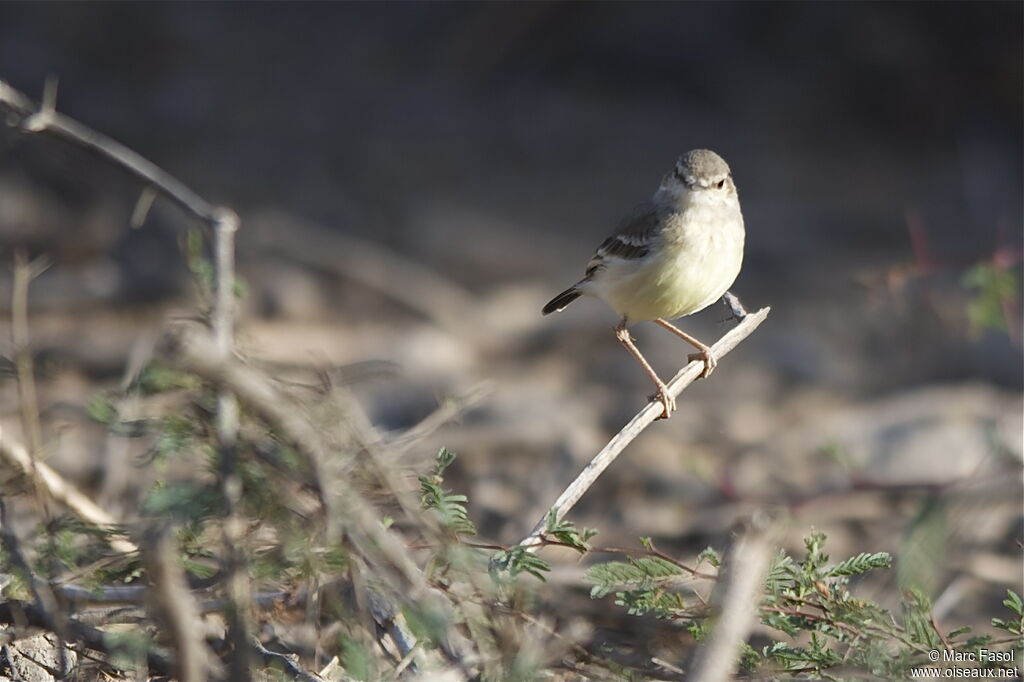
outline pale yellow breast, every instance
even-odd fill
[[[606,301],[616,312],[632,321],[645,321],[660,318],[672,319],[699,311],[721,298],[736,279],[742,264],[744,233],[742,216],[738,210],[723,211],[721,206],[692,207],[667,226],[658,246],[644,260],[611,262],[592,293]]]

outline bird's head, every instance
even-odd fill
[[[736,197],[736,189],[731,176],[730,168],[723,158],[713,151],[702,149],[686,152],[678,159],[672,172],[664,177],[658,193],[663,193],[676,200],[699,197],[713,202],[729,200]]]

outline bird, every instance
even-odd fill
[[[561,311],[581,296],[595,296],[611,307],[622,318],[614,330],[616,339],[630,352],[658,388],[651,400],[659,400],[664,408],[659,418],[666,419],[676,410],[676,403],[665,384],[637,348],[627,326],[650,320],[686,341],[698,350],[687,359],[704,361],[701,377],[707,378],[718,364],[711,348],[668,321],[695,313],[724,297],[736,279],[742,267],[745,231],[738,195],[729,165],[719,154],[707,149],[694,149],[679,157],[671,172],[665,175],[651,198],[635,207],[596,251],[587,266],[583,278],[550,300],[542,309],[543,316]]]

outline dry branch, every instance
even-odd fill
[[[0,110],[8,112],[7,123],[27,133],[44,134],[68,141],[107,159],[141,180],[144,184],[140,205],[151,203],[151,195],[158,192],[213,229],[216,288],[211,322],[216,338],[218,358],[226,359],[233,353],[234,297],[234,235],[239,226],[238,216],[230,209],[213,205],[163,169],[124,145],[56,111],[56,81],[48,82],[42,103],[38,105],[29,97],[0,80]],[[226,480],[230,480],[233,460],[231,453],[237,433],[237,407],[231,394],[223,393],[218,401],[218,434],[226,454]],[[145,212],[137,206],[132,220],[140,220]],[[231,487],[228,483],[225,492],[228,497],[228,507],[232,508]]]
[[[175,670],[179,682],[200,682],[208,678],[212,662],[202,638],[202,630],[197,604],[188,590],[182,569],[173,553],[172,544],[166,531],[161,529],[152,529],[143,543],[144,547],[143,556],[153,589],[147,591],[147,596],[153,610],[158,617],[155,621],[162,623],[167,629],[176,651]]]
[[[560,521],[630,442],[663,413],[663,405],[659,402],[650,402],[609,441],[578,476],[563,492],[551,507],[556,521]],[[745,317],[742,322],[723,336],[712,348],[716,358],[722,358],[732,350],[764,321],[770,311],[768,306]],[[700,375],[704,368],[703,361],[692,361],[676,374],[667,385],[670,395],[675,398]],[[531,533],[519,543],[531,547],[539,546],[548,518],[547,514],[537,522]]]
[[[32,478],[35,483],[46,490],[50,498],[63,505],[81,518],[96,525],[110,530],[117,525],[115,519],[67,481],[59,474],[43,462],[34,462],[25,447],[20,443],[4,436],[0,427],[0,460],[24,476]],[[132,542],[115,536],[107,536],[109,545],[118,552],[131,553],[138,549]]]
[[[25,253],[20,249],[15,252],[11,308],[12,312],[12,341],[23,427],[28,444],[28,452],[33,459],[42,453],[42,436],[39,417],[38,404],[29,334],[28,307],[28,293],[30,282],[48,266],[43,258],[29,262]],[[40,503],[45,511],[45,500],[40,499]]]
[[[723,682],[732,679],[738,664],[741,646],[745,642],[756,617],[762,594],[762,584],[768,570],[774,546],[774,535],[768,519],[758,512],[743,536],[739,538],[724,562],[724,579],[720,579],[712,598],[719,613],[710,636],[697,655],[693,677],[694,682]]]
[[[302,411],[280,393],[258,372],[235,360],[220,362],[214,341],[198,329],[182,330],[166,339],[161,348],[169,359],[211,382],[230,390],[253,410],[279,434],[297,448],[314,470],[318,489],[330,520],[343,519],[355,536],[369,541],[367,550],[385,558],[401,575],[412,591],[406,592],[416,600],[426,593],[426,585],[423,575],[399,540],[385,529],[373,508],[358,490],[327,474],[326,466],[327,456],[319,433],[302,415]]]
[[[46,134],[63,139],[96,153],[121,167],[144,182],[143,192],[132,216],[133,224],[140,224],[148,211],[154,191],[163,194],[213,229],[214,257],[216,283],[211,319],[216,342],[216,357],[225,363],[234,353],[234,236],[240,220],[233,210],[212,205],[181,182],[141,155],[118,142],[56,111],[56,81],[49,81],[41,106],[37,106],[27,97],[0,80],[0,108],[9,111],[8,122],[26,132]],[[228,613],[230,636],[233,642],[232,677],[243,681],[250,678],[247,607],[249,590],[239,551],[242,521],[237,511],[241,494],[241,484],[235,471],[235,443],[237,439],[238,419],[236,399],[230,391],[224,390],[218,398],[217,430],[220,443],[222,489],[228,511],[224,532],[224,539],[230,598],[235,606]]]
[[[143,181],[147,187],[153,188],[205,223],[214,226],[218,219],[218,212],[216,208],[178,180],[156,165],[122,144],[55,111],[55,96],[46,98],[42,105],[38,105],[29,97],[0,80],[0,108],[9,112],[8,123],[28,133],[44,134],[66,140],[106,158]]]

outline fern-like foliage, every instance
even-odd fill
[[[571,522],[564,520],[558,521],[555,509],[550,509],[546,517],[544,535],[545,539],[552,540],[570,547],[583,554],[589,550],[589,542],[597,533],[596,529],[585,528],[579,529]]]
[[[892,557],[887,553],[883,552],[873,553],[862,553],[841,562],[828,571],[828,575],[832,577],[858,575],[875,568],[890,568],[892,564]]]
[[[442,525],[454,535],[474,535],[478,532],[469,517],[466,506],[468,499],[465,495],[455,494],[443,487],[443,472],[454,462],[456,455],[446,448],[441,448],[436,459],[435,467],[431,474],[419,477],[423,507],[436,512]]]
[[[878,604],[854,597],[849,588],[850,578],[873,570],[891,568],[893,558],[885,552],[862,553],[836,563],[830,562],[824,533],[812,532],[805,540],[805,554],[798,559],[780,550],[769,567],[759,608],[761,623],[779,632],[779,638],[759,647],[745,646],[740,656],[740,667],[745,673],[760,676],[808,675],[810,679],[846,679],[851,673],[858,679],[866,675],[887,679],[905,679],[912,668],[930,665],[929,653],[939,649],[974,654],[981,646],[995,651],[997,643],[989,635],[972,636],[969,628],[960,628],[943,636],[936,628],[929,599],[920,590],[905,591],[899,619]],[[659,617],[685,621],[687,629],[699,641],[714,627],[703,604],[685,603],[679,590],[684,580],[693,580],[688,570],[659,556],[643,556],[593,565],[586,573],[593,599],[615,594],[615,603],[636,616],[650,613]],[[1013,619],[993,619],[992,625],[1013,635],[1012,640],[1001,639],[1003,656],[1019,656],[1024,647],[1024,600],[1010,589],[1003,603],[1013,614]],[[697,563],[719,564],[718,554],[709,548],[700,553]],[[977,657],[964,659],[983,667]],[[643,542],[647,550],[653,549],[649,541]]]
[[[546,580],[544,574],[550,571],[550,564],[533,553],[527,546],[517,545],[506,550],[502,550],[495,554],[491,562],[491,572],[495,579],[500,579],[499,574],[505,572],[510,578],[522,573],[529,574],[542,581]]]
[[[649,613],[661,618],[683,616],[687,605],[677,589],[682,579],[688,575],[679,566],[659,557],[646,556],[636,558],[630,557],[624,562],[607,562],[593,566],[586,572],[586,580],[592,584],[591,593],[592,598],[600,598],[615,593],[615,604],[625,607],[630,615],[643,615]]]

